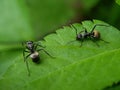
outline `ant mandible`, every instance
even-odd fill
[[[24,48],[23,52],[24,62],[26,62],[26,64],[28,72],[28,76],[30,76],[30,70],[28,65],[27,58],[30,57],[34,63],[38,64],[40,61],[39,51],[43,50],[45,53],[51,57],[52,57],[48,52],[43,49],[44,48],[46,47],[44,47],[40,44],[36,43],[32,41],[28,41],[24,43],[22,43],[22,44]],[[37,49],[38,45],[39,47],[43,47],[39,49]],[[25,52],[28,53],[29,53],[26,57]]]
[[[86,30],[81,31],[78,35],[77,30],[77,28],[75,26],[71,25],[76,31],[76,40],[81,41],[81,45],[79,46],[82,46],[82,44],[85,39],[89,39],[96,43],[97,46],[100,46],[94,41],[99,40],[101,40],[107,43],[109,43],[100,38],[100,32],[94,29],[98,26],[107,26],[108,28],[108,25],[97,24],[95,25],[94,26],[90,32],[87,31],[85,27],[84,29]]]

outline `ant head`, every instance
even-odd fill
[[[82,34],[77,34],[76,36],[76,40],[81,40],[82,38]]]
[[[26,43],[26,47],[30,49],[32,49],[34,45],[33,42],[34,41],[27,41]]]

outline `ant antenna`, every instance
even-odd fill
[[[71,26],[75,29],[76,33],[76,37],[77,35],[77,28],[73,25],[71,23]]]
[[[91,34],[97,26],[107,26],[108,28],[109,25],[97,24],[95,25],[94,26],[91,31]]]

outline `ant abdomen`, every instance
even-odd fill
[[[38,63],[40,61],[39,54],[36,50],[35,52],[30,55],[30,59],[31,58],[33,62]]]
[[[94,30],[93,33],[93,37],[96,39],[100,39],[100,33],[98,31]]]
[[[40,57],[35,57],[37,58],[32,59],[33,62],[37,64],[41,63],[40,62]]]

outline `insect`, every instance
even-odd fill
[[[99,46],[96,42],[96,40],[101,40],[103,41],[107,43],[109,42],[103,40],[104,39],[101,39],[100,34],[100,32],[94,29],[98,26],[107,26],[108,28],[108,25],[97,24],[95,25],[94,26],[90,32],[87,31],[85,27],[84,30],[80,32],[79,31],[79,35],[77,32],[77,28],[75,26],[71,25],[75,30],[76,32],[76,40],[81,41],[81,45],[79,46],[82,46],[82,44],[85,39],[89,39],[96,43],[97,46]]]
[[[28,72],[28,76],[30,76],[30,70],[28,65],[27,58],[30,57],[34,63],[39,64],[40,60],[39,51],[43,51],[48,55],[51,57],[52,57],[48,52],[44,50],[45,46],[44,48],[41,44],[36,43],[32,41],[28,41],[24,43],[22,43],[22,44],[24,48],[23,52],[24,62],[26,62],[26,64]],[[39,49],[37,49],[38,45],[39,47],[43,47]],[[25,53],[29,53],[28,54],[26,57]]]

